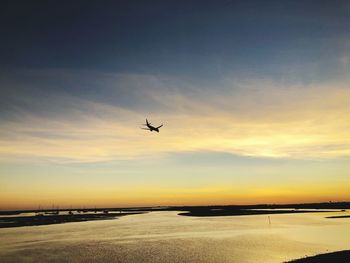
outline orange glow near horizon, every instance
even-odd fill
[[[248,191],[238,187],[207,188],[183,189],[172,189],[152,190],[144,188],[139,188],[132,190],[117,191],[113,189],[105,189],[103,192],[98,190],[80,193],[76,193],[64,190],[54,193],[47,192],[43,193],[29,193],[20,195],[16,193],[6,194],[0,194],[0,209],[5,210],[28,209],[36,209],[40,206],[43,209],[49,209],[53,206],[63,208],[72,208],[115,207],[131,207],[154,206],[210,205],[261,204],[283,204],[294,203],[333,202],[350,201],[348,185],[337,185],[333,185],[313,187],[308,186],[300,187],[294,186],[290,187],[282,186],[270,188],[266,187],[248,190]]]

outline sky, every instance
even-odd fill
[[[31,209],[41,207],[103,207],[278,203],[350,201],[350,5],[349,1],[167,1],[65,1],[30,1],[6,0],[1,2],[0,19],[0,209]],[[155,125],[165,124],[158,134],[140,129],[147,118]]]

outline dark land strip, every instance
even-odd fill
[[[323,254],[318,255],[290,261],[287,263],[349,263],[350,261],[350,250],[343,250],[345,251],[341,251]]]
[[[340,218],[350,218],[350,215],[341,215],[337,216],[330,216],[325,218],[332,218],[330,219],[335,218],[333,219]]]
[[[312,213],[327,212],[331,212],[333,211],[321,210],[317,211],[303,210],[224,210],[226,209],[221,210],[217,210],[203,209],[198,210],[196,209],[197,210],[192,210],[188,212],[179,213],[179,215],[185,216],[204,217],[225,216],[234,216],[255,215],[259,215],[280,214],[302,213]]]
[[[142,213],[144,212],[134,212],[130,213],[123,213],[89,214],[55,215],[43,215],[27,216],[5,217],[0,217],[0,228],[20,227],[25,226],[34,226],[55,224],[59,224],[73,222],[80,222],[96,220],[109,220],[114,219],[118,217],[129,215],[133,215]]]

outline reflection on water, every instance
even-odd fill
[[[43,226],[38,226],[0,229],[0,262],[121,262],[280,262],[309,255],[344,249],[350,249],[350,218],[336,219],[326,219],[325,216],[350,214],[346,212],[293,214],[280,214],[270,215],[270,223],[267,215],[244,216],[235,216],[202,218],[178,216],[176,212],[152,212],[152,213],[122,217],[116,220],[96,221]]]

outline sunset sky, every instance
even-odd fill
[[[342,1],[126,1],[6,1],[1,1],[0,16],[0,209],[27,209],[57,205],[61,207],[104,207],[168,205],[246,204],[339,201],[350,201],[350,1]],[[164,124],[159,133],[139,129],[146,118],[156,125]]]

